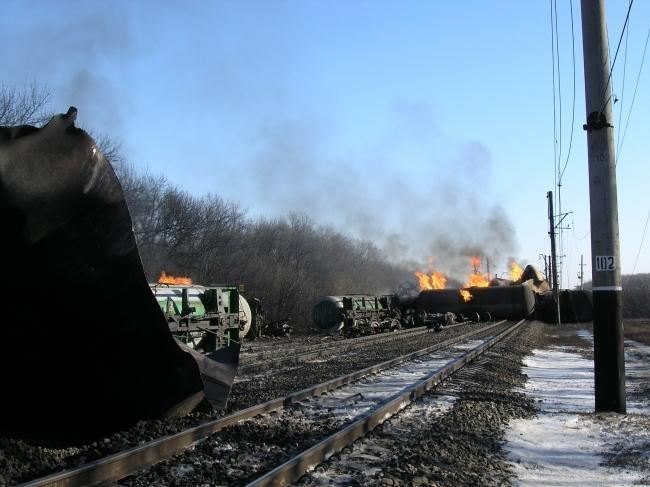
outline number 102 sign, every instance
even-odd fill
[[[596,271],[614,271],[616,268],[616,262],[614,256],[595,256]]]

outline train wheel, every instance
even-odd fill
[[[395,318],[390,321],[390,330],[392,331],[396,331],[400,329],[401,329],[401,323],[399,319],[398,319]]]
[[[415,320],[415,324],[418,326],[424,326],[426,322],[426,315],[427,315],[425,311],[421,310],[416,313]]]
[[[368,323],[365,319],[361,318],[362,319],[355,319],[354,321],[353,328],[354,332],[357,336],[360,335],[366,334],[367,332]]]

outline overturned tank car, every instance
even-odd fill
[[[124,427],[141,419],[185,414],[206,397],[219,407],[225,405],[238,364],[239,344],[236,335],[230,344],[205,355],[181,346],[172,336],[160,308],[148,286],[140,260],[127,204],[113,169],[87,133],[75,127],[76,109],[72,108],[64,115],[55,116],[42,129],[30,126],[0,127],[0,216],[3,226],[0,250],[4,258],[4,273],[12,278],[0,281],[1,292],[9,304],[2,312],[3,338],[0,342],[1,387],[4,392],[0,428],[39,433],[102,430]],[[35,304],[31,309],[18,305],[26,298]]]
[[[428,313],[436,313],[451,312],[455,314],[467,316],[475,315],[482,316],[488,316],[492,319],[502,319],[517,320],[531,317],[535,311],[535,295],[530,287],[521,285],[511,285],[505,286],[497,285],[488,287],[473,287],[465,289],[466,297],[464,298],[459,289],[425,290],[420,293],[418,306]]]
[[[394,295],[383,295],[377,296],[357,294],[350,294],[343,296],[326,296],[319,298],[314,306],[312,314],[314,324],[321,330],[338,331],[346,336],[358,336],[390,330],[401,329],[399,298]]]
[[[251,331],[252,325],[256,318],[256,306],[252,309],[245,297],[240,294],[238,286],[230,285],[213,286],[185,285],[174,285],[163,283],[148,284],[168,323],[170,330],[175,338],[193,348],[207,353],[237,337],[243,340]]]

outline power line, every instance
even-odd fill
[[[643,245],[649,220],[650,220],[650,209],[649,209],[645,224],[644,229],[639,247],[637,254],[632,272],[632,276],[634,274]]]
[[[625,34],[625,49],[624,60],[623,75],[620,101],[619,106],[619,114],[618,127],[622,126],[621,125],[622,119],[622,114],[624,102],[625,87],[626,75],[626,70],[628,49],[629,31],[630,31],[629,26]],[[620,150],[621,139],[619,137],[618,144],[616,153],[617,157]]]
[[[571,29],[572,45],[572,54],[573,76],[573,86],[572,109],[572,117],[570,139],[568,151],[565,163],[563,168],[560,174],[559,181],[561,185],[563,175],[566,170],[571,152],[573,136],[574,132],[575,114],[575,90],[576,86],[575,77],[576,72],[575,53],[574,19],[573,14],[572,0],[570,0]]]
[[[630,119],[640,79],[643,67],[648,45],[648,41],[650,38],[650,29],[649,27],[646,39],[644,49],[640,66],[638,73],[632,100],[626,121],[625,128],[621,139],[620,144],[616,157],[615,161],[617,166],[619,161],[619,157],[622,150]]]
[[[625,20],[623,27],[617,46],[615,53],[614,59],[611,65],[610,71],[601,98],[603,101],[601,107],[599,111],[602,112],[605,106],[611,98],[611,94],[606,100],[605,97],[610,83],[614,68],[617,58],[621,43],[628,24],[630,12],[633,4],[634,0],[630,0]]]

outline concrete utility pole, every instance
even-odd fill
[[[594,320],[595,406],[596,411],[626,412],[624,357],[622,317],[622,296],[616,180],[611,101],[610,65],[608,55],[604,0],[581,0],[585,90],[587,121],[584,127],[587,132],[590,199],[592,274],[593,288]]]
[[[555,322],[559,326],[561,323],[559,293],[559,285],[557,269],[556,242],[555,238],[556,234],[555,222],[553,206],[553,195],[552,191],[548,191],[547,194],[548,203],[549,233],[551,240],[551,275],[552,279],[551,282],[553,294]]]

